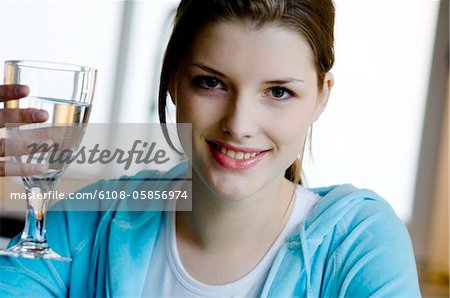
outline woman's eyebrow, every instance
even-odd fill
[[[222,77],[226,77],[226,75],[219,71],[209,66],[199,63],[191,63],[190,66],[199,68],[205,71],[216,75]],[[294,82],[299,82],[304,83],[305,81],[301,79],[295,78],[286,78],[284,79],[278,79],[265,81],[264,84],[271,84],[275,85],[277,84],[279,85],[286,84]]]
[[[225,77],[227,76],[221,72],[206,65],[198,63],[191,63],[190,66],[197,67],[203,70],[214,74],[218,76]]]
[[[291,78],[286,78],[286,79],[265,81],[264,83],[267,84],[280,84],[278,85],[286,84],[294,82],[299,82],[304,83],[305,81],[301,79]]]

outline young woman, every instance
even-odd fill
[[[333,83],[333,77],[330,71],[334,61],[333,48],[334,6],[330,0],[182,0],[178,9],[173,31],[164,57],[160,89],[160,120],[164,123],[167,95],[175,103],[178,123],[192,123],[192,139],[180,137],[181,145],[193,144],[188,160],[192,167],[192,212],[131,212],[117,211],[117,206],[103,212],[49,212],[48,237],[52,247],[61,254],[73,258],[73,262],[57,262],[0,257],[0,292],[4,295],[62,296],[247,297],[263,296],[282,297],[369,297],[420,297],[414,258],[407,230],[387,203],[373,192],[344,185],[310,190],[300,185],[300,163],[309,128],[325,109]],[[83,190],[121,189],[132,191],[143,187],[138,184],[119,184],[113,181],[102,181]],[[185,177],[187,169],[186,164],[181,164],[161,177]],[[136,177],[153,177],[156,173],[144,172]],[[30,122],[40,120],[31,117]]]

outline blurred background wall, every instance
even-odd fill
[[[411,232],[423,281],[436,286],[426,288],[438,295],[448,295],[448,183],[448,8],[448,1],[420,0],[336,0],[336,63],[333,71],[336,82],[327,110],[313,128],[312,152],[307,152],[304,168],[307,182],[310,187],[351,182],[359,187],[374,189],[390,203]],[[115,1],[111,0],[46,1],[0,0],[0,63],[9,59],[27,59],[56,61],[96,67],[99,71],[97,89],[91,117],[92,123],[134,123],[157,122],[156,98],[161,57],[170,29],[171,19],[178,0]],[[9,236],[19,230],[22,213],[2,211],[0,204],[0,236]],[[0,180],[21,190],[20,181],[14,177]],[[4,191],[0,191],[0,202],[6,198]],[[119,137],[113,133],[107,137],[113,139]],[[0,66],[0,82],[4,79]]]

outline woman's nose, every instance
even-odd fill
[[[240,95],[236,95],[229,99],[229,103],[220,124],[222,131],[230,135],[233,139],[237,140],[254,137],[258,130],[258,113],[254,101],[251,96],[242,94]]]

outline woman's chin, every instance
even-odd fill
[[[193,167],[193,180],[196,180],[200,183],[196,186],[201,188],[218,198],[229,201],[242,201],[256,194],[263,186],[262,180],[260,175],[254,171],[234,171],[222,168],[220,165],[216,165],[204,167],[197,167],[194,162]],[[195,192],[195,182],[193,191]]]
[[[209,191],[215,196],[223,200],[232,201],[241,201],[246,199],[252,196],[252,194],[256,193],[258,186],[253,183],[247,179],[247,180],[237,177],[216,177],[216,179],[207,179],[207,186]]]

